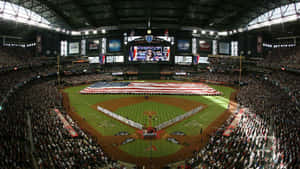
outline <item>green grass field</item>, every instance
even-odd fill
[[[112,136],[121,131],[125,131],[131,134],[136,130],[132,128],[104,115],[91,107],[91,106],[100,102],[127,97],[137,97],[132,95],[82,95],[78,92],[88,85],[84,85],[82,86],[72,87],[64,90],[69,96],[71,106],[74,107],[75,111],[88,122],[94,128],[104,136]],[[167,128],[165,132],[170,133],[177,131],[183,132],[187,135],[198,135],[201,128],[204,129],[228,108],[229,101],[231,93],[235,91],[234,89],[228,87],[213,85],[208,85],[222,92],[223,96],[169,96],[159,95],[159,97],[173,97],[191,100],[207,105],[207,108],[193,116],[172,126]],[[144,111],[155,111],[157,114],[152,122],[154,126],[177,116],[185,112],[185,111],[177,107],[173,106],[149,101],[124,107],[117,109],[116,113],[120,114],[144,125],[148,123],[148,117],[144,115]],[[151,143],[157,147],[157,151],[152,151],[147,150],[151,145],[149,141],[139,140],[134,141],[134,142],[120,146],[119,148],[135,156],[149,157],[152,153],[152,157],[166,156],[164,155],[172,154],[179,150],[183,146],[171,143],[165,140],[156,140]]]
[[[169,120],[174,118],[179,115],[180,115],[186,112],[180,108],[173,106],[165,104],[158,103],[156,102],[147,101],[140,103],[131,105],[117,109],[115,112],[116,113],[128,118],[145,126],[149,126],[149,117],[143,113],[146,111],[149,112],[153,112],[157,113],[153,116],[152,120],[152,126],[155,126]]]
[[[147,141],[141,140],[137,140],[134,142],[120,146],[120,149],[126,152],[128,152],[134,156],[139,157],[160,157],[172,154],[178,151],[178,150],[183,147],[180,145],[174,144],[162,139],[160,140]],[[156,148],[152,148],[153,145]]]

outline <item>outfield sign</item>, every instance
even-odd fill
[[[120,76],[124,74],[123,72],[113,72],[112,75],[115,76]]]
[[[188,74],[185,72],[175,72],[175,75],[178,76],[186,76]]]

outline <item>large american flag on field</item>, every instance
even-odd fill
[[[187,95],[221,95],[222,93],[207,85],[202,83],[182,82],[98,82],[80,91],[81,94],[169,94],[178,95],[182,94]]]

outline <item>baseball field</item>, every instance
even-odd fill
[[[211,133],[225,121],[232,111],[236,108],[234,104],[234,95],[237,91],[230,87],[215,85],[208,86],[222,93],[220,96],[204,96],[164,95],[153,95],[149,96],[139,95],[121,95],[115,94],[111,95],[107,94],[89,95],[84,95],[80,94],[81,90],[89,85],[82,86],[70,87],[63,90],[64,96],[64,105],[67,110],[73,119],[77,121],[81,127],[95,137],[106,152],[114,159],[136,164],[139,165],[154,165],[161,166],[171,162],[182,160],[191,156],[193,151],[197,150],[203,146]],[[157,126],[167,121],[175,118],[197,107],[201,107],[200,111],[157,132],[159,136],[155,139],[143,139],[141,136],[141,130],[130,126],[125,123],[115,119],[97,110],[98,105],[125,118],[141,124],[146,128]]]

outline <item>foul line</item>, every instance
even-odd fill
[[[176,117],[172,119],[167,121],[160,124],[155,127],[158,130],[160,130],[167,127],[172,125],[195,114],[202,110],[203,108],[203,106],[199,106],[181,115],[177,116]],[[143,125],[139,123],[135,122],[117,114],[106,109],[100,106],[97,106],[97,110],[102,112],[107,115],[119,121],[123,122],[128,125],[135,128],[142,129],[143,129]]]

